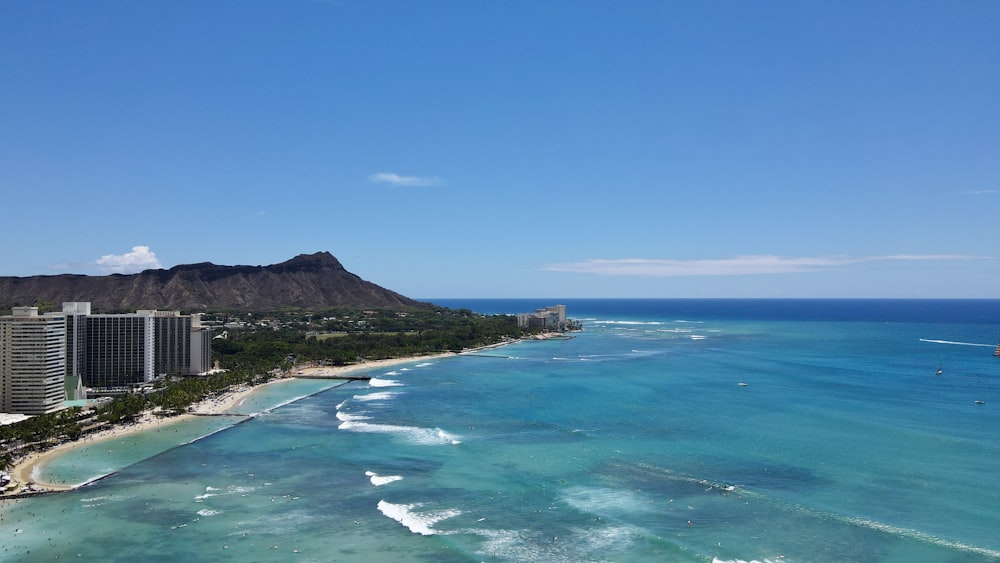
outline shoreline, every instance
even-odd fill
[[[429,361],[459,355],[463,353],[506,345],[506,343],[465,350],[461,353],[447,352],[423,356],[366,361],[345,366],[307,366],[296,368],[290,373],[262,384],[251,386],[242,386],[217,397],[208,398],[191,406],[186,413],[168,417],[157,417],[153,411],[145,411],[136,422],[123,425],[117,425],[73,441],[64,442],[40,452],[33,452],[17,461],[8,471],[13,481],[18,483],[22,488],[30,484],[37,490],[29,491],[20,490],[4,495],[0,494],[0,500],[23,498],[24,494],[41,494],[73,490],[87,483],[64,485],[45,482],[36,475],[38,468],[52,462],[64,454],[89,445],[150,430],[161,429],[175,423],[197,416],[211,416],[229,414],[236,416],[248,416],[248,414],[226,412],[238,406],[254,392],[273,384],[295,380],[297,376],[335,379],[356,371],[382,368],[425,360]]]
[[[298,377],[339,379],[358,371],[380,369],[402,364],[460,356],[503,347],[520,342],[554,339],[566,337],[563,333],[542,333],[527,337],[465,349],[459,352],[449,351],[426,355],[366,361],[343,366],[330,366],[308,365],[294,368],[289,372],[265,383],[252,386],[241,386],[218,397],[207,398],[189,407],[188,412],[168,417],[157,417],[153,411],[145,411],[136,422],[112,427],[74,441],[60,443],[43,451],[31,453],[17,461],[8,470],[13,482],[18,483],[21,488],[11,493],[0,495],[0,501],[36,495],[74,490],[93,481],[72,485],[53,484],[40,479],[35,474],[40,467],[52,462],[62,455],[88,445],[107,440],[126,436],[150,430],[155,430],[198,416],[216,416],[220,415],[249,416],[249,414],[228,412],[239,405],[254,392],[269,385],[293,380]],[[33,490],[23,490],[29,485],[33,485]]]

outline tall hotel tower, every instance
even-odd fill
[[[84,381],[87,386],[109,391],[114,390],[124,390],[153,380],[155,376],[155,324],[153,315],[123,314],[93,314],[86,317],[86,364],[84,374]]]
[[[44,414],[60,410],[66,395],[64,387],[66,354],[66,317],[59,313],[49,313],[39,316],[37,307],[14,307],[12,316],[0,316],[0,412],[31,414]]]
[[[200,316],[182,315],[177,311],[140,310],[135,313],[119,314],[92,314],[90,302],[63,302],[63,312],[67,319],[67,378],[80,377],[83,385],[99,392],[121,391],[148,383],[159,377],[191,375],[208,371],[211,358],[211,329],[200,324]]]

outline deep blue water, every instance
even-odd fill
[[[76,491],[5,506],[0,531],[5,556],[11,560],[50,561],[57,555],[87,560],[438,561],[1000,561],[1000,493],[994,483],[1000,464],[1000,359],[991,355],[1000,337],[1000,301],[538,300],[432,300],[446,306],[512,314],[562,302],[585,329],[570,340],[528,341],[475,354],[407,364],[377,373],[371,384],[353,383],[325,390],[315,382],[292,382],[259,397],[254,407],[320,391],[234,427],[128,467],[106,479]]]
[[[1000,300],[970,299],[966,300],[950,299],[535,299],[429,299],[423,300],[451,308],[465,308],[482,313],[530,312],[544,304],[566,304],[569,310],[578,316],[624,316],[644,318],[653,315],[670,315],[680,318],[691,317],[704,320],[835,321],[904,322],[982,324],[997,324],[1000,320]]]

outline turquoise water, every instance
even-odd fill
[[[78,490],[4,505],[0,530],[3,561],[52,561],[55,557],[110,561],[287,561],[1000,561],[1000,493],[993,484],[1000,465],[1000,361],[991,355],[1000,333],[1000,302],[893,303],[590,301],[568,303],[570,316],[584,321],[585,330],[571,340],[529,341],[473,355],[407,364],[378,372],[371,384],[297,381],[272,386],[236,411],[260,416],[224,430],[190,428],[191,436],[208,436],[161,453]],[[516,312],[553,303],[543,302],[443,302],[489,312]],[[68,456],[46,469],[70,480],[87,478],[66,468],[81,462]]]

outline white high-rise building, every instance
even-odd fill
[[[37,415],[58,411],[62,408],[66,395],[64,386],[66,369],[66,317],[59,313],[38,314],[38,307],[14,307],[12,316],[0,316],[0,412]]]

